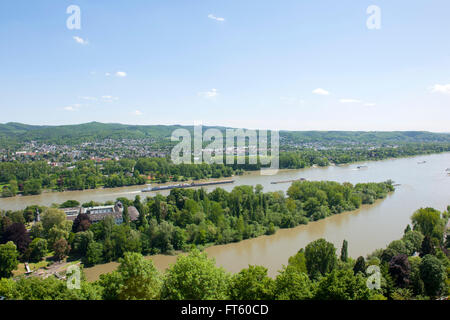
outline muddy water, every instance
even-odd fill
[[[391,241],[400,238],[414,211],[421,207],[434,207],[443,211],[450,202],[450,176],[445,170],[450,167],[450,153],[422,156],[322,168],[312,168],[297,170],[283,170],[274,176],[262,176],[257,172],[234,178],[235,184],[220,186],[228,191],[237,185],[252,185],[261,184],[265,191],[287,190],[291,183],[271,184],[271,182],[303,178],[310,180],[327,180],[356,183],[361,182],[378,182],[391,179],[400,184],[394,193],[371,206],[365,206],[356,211],[342,214],[292,229],[278,231],[275,235],[265,236],[236,243],[207,248],[206,252],[216,259],[217,264],[232,272],[237,272],[251,264],[263,265],[267,267],[271,276],[275,276],[282,266],[287,263],[288,258],[310,242],[322,237],[335,244],[338,249],[342,243],[345,238],[349,243],[348,251],[350,256],[355,257],[369,253],[378,248],[383,248]],[[30,204],[50,205],[52,203],[61,203],[69,199],[85,202],[92,200],[102,202],[120,197],[134,198],[136,194],[140,194],[141,186],[124,188],[58,193],[48,193],[37,196],[6,199],[0,199],[0,209],[18,209]],[[108,264],[87,269],[89,279],[94,280],[100,273],[112,271],[117,265]],[[159,255],[151,257],[157,267],[163,269],[175,261],[176,257]],[[357,169],[357,165],[367,165],[367,168]],[[218,186],[207,186],[206,190],[212,190]],[[168,194],[166,190],[161,194]],[[141,194],[142,198],[148,194]],[[427,163],[417,164],[423,161]]]

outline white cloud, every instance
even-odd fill
[[[322,95],[329,95],[330,93],[324,89],[320,88],[318,88],[312,91],[313,94]]]
[[[115,75],[118,77],[126,77],[127,75],[127,73],[122,71],[117,71]]]
[[[431,92],[434,93],[450,94],[450,84],[446,84],[442,85],[440,84],[436,84],[431,88]]]
[[[135,110],[133,113],[134,115],[139,116],[143,115],[143,113],[139,110]]]
[[[76,36],[74,36],[73,39],[78,43],[82,45],[87,45],[88,43],[88,41],[80,37]]]
[[[221,22],[224,22],[225,20],[224,18],[220,17],[216,17],[215,15],[211,14],[210,15],[209,13],[208,18],[214,20]]]
[[[218,94],[218,93],[217,89],[214,88],[212,89],[211,90],[206,92],[202,92],[198,93],[198,95],[206,98],[215,98]]]
[[[81,99],[91,101],[95,101],[99,100],[95,97],[84,96],[82,97],[78,97]]]
[[[78,109],[83,105],[79,104],[75,104],[68,106],[64,107],[64,110],[72,112],[76,111],[80,110]]]
[[[361,100],[353,99],[340,99],[340,101],[339,99],[340,103],[359,103],[363,102]]]
[[[109,77],[110,75],[111,77],[111,73],[107,72],[106,74],[105,72],[105,76]]]
[[[113,102],[119,100],[119,98],[117,97],[112,96],[108,95],[104,95],[106,96],[102,96],[101,99],[106,102]]]

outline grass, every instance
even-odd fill
[[[47,267],[50,263],[50,261],[46,260],[42,260],[42,261],[35,263],[29,263],[30,270],[33,271],[34,271],[41,268]],[[13,275],[14,277],[22,275],[26,273],[25,265],[24,263],[20,263],[18,266],[18,269],[13,271]]]

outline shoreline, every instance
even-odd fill
[[[274,234],[268,235],[262,235],[252,238],[246,239],[236,242],[232,242],[224,244],[212,244],[203,247],[201,251],[207,253],[209,258],[213,258],[208,251],[208,248],[210,252],[212,248],[219,250],[223,249],[227,247],[240,244],[240,245],[257,240],[274,238],[284,232],[294,232],[297,230],[304,229],[325,220],[330,220],[334,217],[344,215],[357,214],[362,210],[378,206],[391,195],[396,191],[388,193],[386,197],[382,199],[377,199],[373,204],[364,204],[354,210],[346,211],[326,217],[326,218],[314,221],[310,221],[306,224],[301,224],[291,228],[278,228]],[[152,260],[156,268],[163,273],[174,263],[175,263],[179,255],[187,255],[189,252],[177,251],[173,255],[165,254],[147,255],[143,257],[148,260]],[[120,264],[116,261],[112,261],[110,262],[96,265],[92,267],[82,268],[85,274],[88,282],[93,282],[99,279],[100,275],[115,271]],[[228,272],[234,273],[228,270],[226,271]],[[299,251],[302,248],[298,248]],[[100,269],[106,269],[104,270],[98,270]]]
[[[330,163],[329,165],[325,166],[312,165],[302,168],[288,168],[278,169],[278,172],[286,172],[298,170],[302,170],[316,168],[342,167],[349,166],[355,164],[387,161],[399,159],[405,159],[423,156],[427,156],[443,154],[450,153],[450,151],[446,151],[442,152],[425,154],[420,154],[408,156],[388,158],[376,160],[363,160],[341,164]],[[147,182],[144,184],[116,187],[111,188],[101,187],[93,189],[73,190],[69,190],[59,191],[48,189],[44,189],[40,194],[34,195],[23,195],[19,194],[13,197],[0,197],[0,201],[3,199],[21,199],[25,197],[29,197],[45,195],[50,194],[68,194],[78,192],[85,192],[105,190],[113,192],[125,188],[133,188],[141,186],[146,186],[152,183]],[[261,170],[245,170],[242,175],[234,174],[229,177],[212,178],[200,179],[198,180],[188,179],[184,181],[172,181],[164,183],[154,183],[155,185],[160,186],[166,186],[175,183],[183,182],[181,183],[194,182],[198,183],[205,182],[213,182],[219,179],[237,177],[247,175],[253,175]],[[151,191],[154,192],[159,192],[157,191]]]

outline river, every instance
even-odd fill
[[[230,191],[235,185],[252,185],[261,184],[265,191],[286,191],[291,183],[271,184],[272,181],[280,181],[303,178],[310,180],[326,180],[355,183],[362,182],[379,182],[391,179],[400,184],[394,193],[370,206],[364,206],[358,210],[337,215],[291,229],[282,229],[273,235],[260,237],[230,244],[210,247],[204,250],[216,260],[217,264],[232,272],[238,272],[249,265],[262,265],[268,268],[270,276],[275,276],[290,257],[310,242],[320,238],[332,242],[339,251],[344,239],[349,242],[348,251],[351,257],[364,256],[378,248],[383,248],[393,240],[400,238],[414,211],[421,207],[433,207],[442,211],[450,204],[450,176],[445,170],[450,167],[450,153],[439,154],[386,160],[346,165],[292,170],[280,170],[276,176],[263,176],[256,172],[234,177],[235,184],[219,186]],[[142,185],[124,188],[66,192],[60,193],[46,193],[35,196],[0,199],[0,209],[20,209],[32,204],[49,205],[63,202],[70,199],[86,202],[91,200],[103,202],[121,197],[134,198],[138,193],[143,197],[156,193],[141,194]],[[86,269],[88,278],[93,281],[99,273],[111,271],[115,268],[116,264],[107,264]],[[157,267],[163,269],[175,261],[176,257],[159,255],[151,257]],[[356,169],[358,165],[367,165],[367,168]],[[206,190],[212,190],[218,186],[207,186]],[[161,191],[163,195],[169,191]]]

